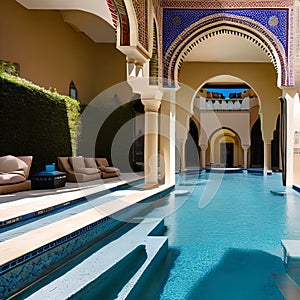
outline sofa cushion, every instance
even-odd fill
[[[90,175],[99,173],[99,170],[96,168],[78,168],[77,167],[76,172],[81,173],[88,175]]]
[[[18,183],[26,181],[26,177],[20,174],[8,173],[3,173],[1,174],[0,175],[0,185],[2,185]]]
[[[0,157],[0,172],[7,173],[14,171],[21,170],[25,171],[25,173],[28,169],[28,165],[22,160],[16,157],[11,155],[7,155],[7,156]]]
[[[96,162],[98,165],[98,166],[102,166],[109,167],[109,164],[106,158],[95,158]]]
[[[32,164],[33,156],[18,156],[17,158],[21,160],[26,163],[27,167],[27,169],[22,169],[24,170],[26,179],[28,179],[30,170]]]
[[[73,169],[73,170],[77,172],[79,168],[80,169],[86,168],[85,167],[85,165],[84,158],[80,156],[81,157],[70,157],[69,160],[71,165]]]
[[[86,167],[89,168],[97,168],[97,164],[96,163],[95,158],[84,158],[85,164]]]
[[[100,166],[99,169],[104,172],[111,173],[115,172],[117,173],[121,171],[119,169],[114,167],[110,167]]]
[[[25,171],[23,170],[16,170],[18,171],[14,171],[6,173],[7,174],[15,174],[23,176],[26,180],[27,176],[27,175]],[[0,173],[1,175],[1,171]]]

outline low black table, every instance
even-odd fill
[[[52,171],[50,172],[46,171],[42,171],[35,174],[31,177],[31,188],[34,189],[51,189],[55,188],[64,187],[66,182],[66,173],[58,171]]]

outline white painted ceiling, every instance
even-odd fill
[[[258,46],[249,40],[239,36],[227,34],[222,34],[207,39],[194,47],[184,61],[213,62],[270,62],[270,60],[266,53]]]
[[[84,33],[96,43],[116,43],[116,35],[111,14],[106,1],[102,0],[15,0],[28,9],[47,10],[59,10],[65,22],[72,26],[75,29]]]
[[[230,83],[234,85],[240,85],[245,83],[240,79],[236,77],[229,75],[219,75],[212,78],[209,81],[210,84],[218,84],[222,85],[222,83]]]

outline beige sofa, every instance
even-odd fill
[[[0,194],[12,193],[20,191],[29,190],[31,189],[31,183],[28,179],[33,157],[31,156],[19,156],[17,157],[10,155],[0,157]]]
[[[84,182],[98,179],[103,178],[115,177],[120,175],[119,169],[115,168],[109,167],[107,160],[104,158],[88,158],[80,156],[78,157],[58,157],[58,169],[63,172],[67,173],[67,181],[72,182]]]
[[[106,158],[95,158],[96,163],[98,168],[101,172],[101,177],[104,178],[109,178],[113,177],[120,176],[120,170],[117,168],[109,166],[109,164]]]

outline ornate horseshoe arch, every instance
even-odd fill
[[[284,48],[275,35],[272,33],[265,27],[259,23],[244,17],[235,16],[230,14],[221,13],[206,17],[194,23],[183,31],[172,43],[168,48],[164,56],[164,76],[167,80],[167,84],[171,86],[178,80],[178,72],[185,58],[194,47],[205,40],[217,35],[224,34],[230,34],[237,35],[250,40],[262,49],[268,55],[276,70],[278,75],[277,86],[287,86],[291,84],[289,76],[288,63],[288,59]]]
[[[118,26],[118,22],[119,22],[120,34],[118,43],[122,46],[129,46],[130,44],[130,31],[129,20],[124,0],[106,0],[108,6],[111,13],[113,23],[116,30],[117,30]]]

